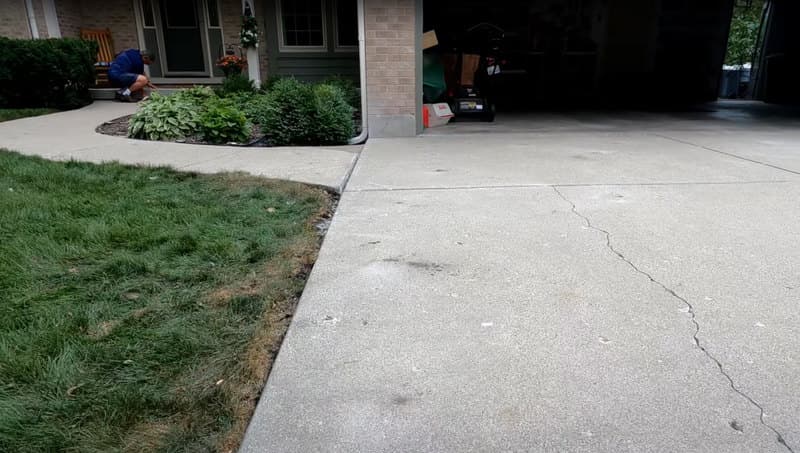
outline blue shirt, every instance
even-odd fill
[[[139,49],[128,49],[117,55],[111,64],[109,70],[109,76],[116,76],[128,73],[139,74],[139,75],[144,74],[144,64]]]

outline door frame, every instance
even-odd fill
[[[210,47],[208,5],[208,0],[194,0],[197,6],[198,24],[200,31],[204,71],[169,71],[165,47],[165,42],[161,9],[161,3],[168,0],[150,0],[153,11],[157,44],[156,55],[163,73],[160,79],[175,78],[207,78],[214,79],[214,64]],[[139,40],[141,45],[144,45],[144,14],[141,0],[134,0],[134,6]],[[224,30],[222,30],[222,21],[221,0],[216,0],[216,6],[218,10],[217,14],[220,19],[219,29],[224,40]]]

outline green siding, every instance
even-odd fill
[[[353,78],[357,78],[359,74],[358,57],[352,53],[341,55],[319,54],[303,54],[279,53],[276,59],[270,58],[270,66],[272,74],[283,76],[293,76],[301,80],[312,81],[318,81],[332,75],[338,75]]]
[[[267,33],[266,40],[268,59],[269,76],[292,76],[305,81],[319,81],[333,75],[343,76],[358,80],[359,74],[359,65],[358,52],[352,51],[333,51],[333,28],[331,23],[332,13],[332,2],[327,2],[328,32],[328,52],[280,52],[278,42],[278,30],[276,0],[267,0],[265,15]]]

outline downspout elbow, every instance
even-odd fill
[[[366,51],[366,34],[365,30],[366,26],[365,15],[365,0],[357,0],[358,24],[359,58],[360,80],[361,114],[361,121],[362,129],[359,135],[349,140],[348,144],[353,145],[363,144],[367,140],[369,133],[368,129],[367,74]]]

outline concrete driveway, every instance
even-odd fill
[[[704,452],[800,452],[800,121],[758,114],[758,105],[745,110],[725,105],[709,112],[678,115],[560,115],[452,127],[414,139],[370,140],[344,195],[245,440],[244,452],[463,452],[467,451]]]

